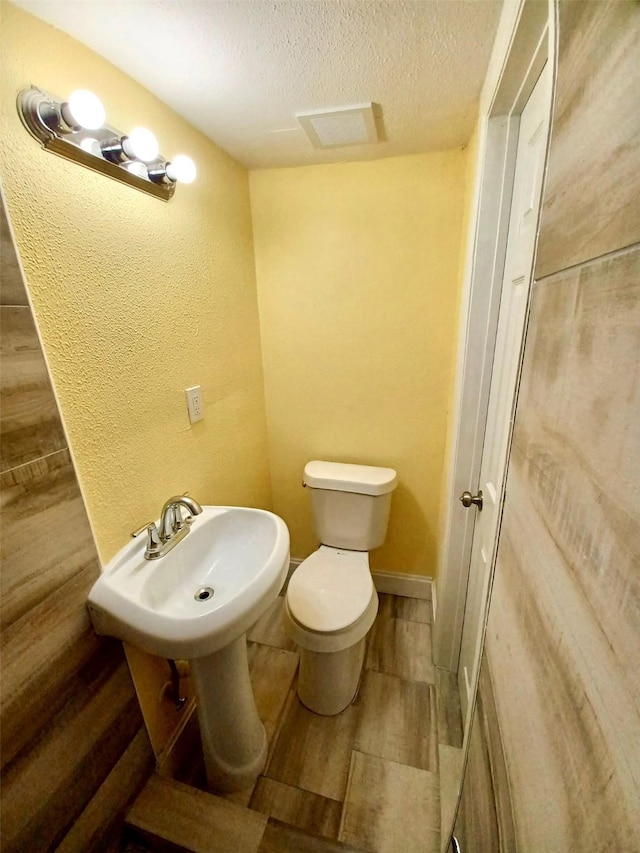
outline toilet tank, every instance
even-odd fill
[[[386,536],[392,493],[397,483],[397,475],[395,469],[321,461],[311,461],[305,466],[303,483],[309,491],[316,535],[322,544],[347,550],[368,551],[382,545]]]

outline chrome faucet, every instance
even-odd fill
[[[171,551],[188,533],[196,515],[202,513],[202,505],[185,494],[169,498],[163,506],[158,527],[155,522],[149,522],[131,534],[134,538],[146,531],[147,535],[147,543],[144,555],[144,559],[151,560],[161,558]],[[189,514],[183,519],[182,512],[182,507],[186,508]]]
[[[166,501],[162,509],[160,520],[160,536],[163,541],[168,541],[186,525],[193,521],[193,516],[202,513],[202,506],[192,498],[185,494],[180,496],[175,496]],[[183,520],[181,508],[184,506],[190,514]]]

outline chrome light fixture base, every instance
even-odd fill
[[[19,93],[17,101],[17,109],[24,126],[34,137],[44,144],[56,136],[54,129],[58,123],[58,114],[55,101],[39,89],[33,86],[29,89],[25,89]]]
[[[62,102],[54,96],[33,86],[21,91],[17,98],[17,110],[24,126],[35,139],[47,150],[162,200],[168,201],[175,193],[175,183],[168,181],[159,182],[141,174],[142,170],[130,171],[131,161],[126,158],[107,159],[107,152],[120,144],[120,140],[125,136],[122,132],[107,124],[96,130],[78,129],[67,125],[62,115]],[[164,168],[164,159],[159,157],[157,163],[146,164],[145,173]],[[98,144],[95,153],[82,147],[84,140],[96,140]]]

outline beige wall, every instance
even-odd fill
[[[158,515],[163,501],[171,495],[187,490],[202,503],[270,505],[270,494],[258,321],[247,172],[139,85],[85,47],[4,1],[2,5],[2,178],[33,303],[102,560],[106,561],[126,542],[131,529]],[[16,92],[34,83],[62,97],[80,86],[96,91],[104,101],[109,122],[126,131],[138,123],[154,129],[166,157],[184,150],[196,161],[199,172],[196,183],[179,187],[168,204],[43,151],[21,125],[15,106]],[[203,387],[205,419],[190,429],[183,389],[196,383]]]
[[[445,440],[455,352],[466,156],[464,151],[452,150],[364,163],[350,163],[252,172],[250,177],[274,507],[285,519],[291,531],[293,557],[306,557],[317,545],[301,480],[305,462],[315,458],[395,467],[399,476],[387,541],[371,560],[377,569],[431,575],[435,570]]]

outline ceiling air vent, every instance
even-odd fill
[[[373,111],[373,104],[371,102],[327,111],[317,111],[306,113],[298,113],[297,118],[314,146],[318,148],[332,148],[351,145],[374,143],[378,141],[376,126]]]

